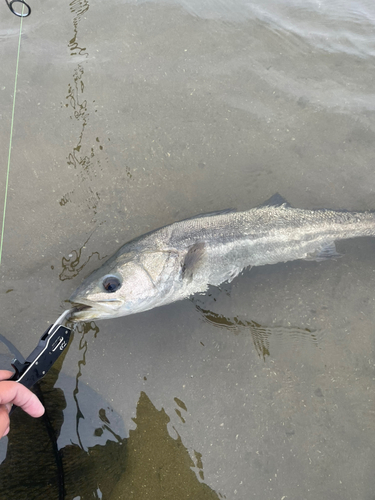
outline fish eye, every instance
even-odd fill
[[[104,278],[103,283],[102,283],[104,288],[107,292],[112,293],[116,291],[121,287],[121,283],[119,279],[115,276],[108,276]]]

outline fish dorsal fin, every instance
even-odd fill
[[[275,193],[273,196],[258,206],[261,207],[266,207],[270,206],[277,207],[284,206],[289,208],[291,206],[287,201],[286,199],[282,197],[279,193]]]

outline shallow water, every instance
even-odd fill
[[[1,268],[2,333],[25,355],[30,353],[45,329],[68,306],[65,301],[84,278],[123,243],[147,231],[196,214],[231,207],[250,209],[279,191],[294,207],[375,210],[373,155],[375,120],[374,77],[375,8],[372,2],[222,1],[115,2],[81,1],[47,3],[33,0],[31,16],[23,20]],[[58,374],[48,374],[41,386],[50,419],[36,422],[17,414],[11,436],[0,441],[2,498],[17,490],[17,498],[193,498],[341,499],[373,499],[374,439],[374,239],[366,238],[339,243],[338,251],[346,256],[334,262],[295,262],[247,270],[230,284],[197,297],[137,315],[79,326]],[[11,14],[3,1],[0,18],[0,49],[2,57],[0,131],[2,162],[0,198],[3,207],[20,20]],[[3,346],[0,352],[4,369],[11,357]],[[45,442],[45,456],[34,451]]]

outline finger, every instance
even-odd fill
[[[9,379],[9,378],[13,376],[14,372],[12,372],[8,370],[0,370],[0,381]]]
[[[0,408],[0,438],[7,434],[7,429],[9,433],[9,426],[10,422],[9,415],[8,411],[5,405],[1,405]]]
[[[38,417],[44,414],[44,408],[37,396],[24,386],[23,385],[13,381],[0,381],[0,404],[4,404],[9,403],[14,404],[20,407],[29,414],[34,417]]]

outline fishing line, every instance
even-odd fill
[[[5,187],[5,189],[3,215],[1,234],[0,249],[0,266],[1,264],[2,252],[4,236],[5,223],[5,219],[7,199],[9,179],[10,165],[13,131],[15,108],[16,95],[18,72],[19,60],[21,40],[22,26],[24,16],[20,16],[20,28],[19,35],[17,56],[15,77],[14,90],[12,111],[11,120],[11,125],[9,146],[8,159]],[[22,13],[23,15],[24,4],[22,7]]]

